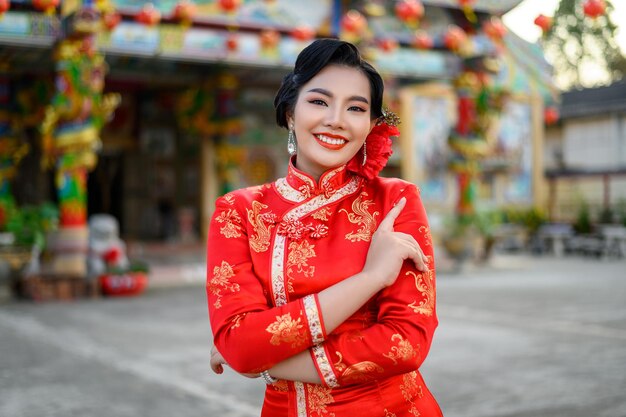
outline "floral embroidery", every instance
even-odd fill
[[[231,193],[229,193],[225,195],[224,194],[223,199],[230,205],[234,205],[235,199],[233,194]]]
[[[363,192],[359,196],[353,203],[352,206],[353,213],[348,213],[346,209],[341,209],[340,212],[344,212],[348,215],[348,219],[351,223],[360,225],[359,231],[348,233],[345,237],[352,242],[361,241],[369,241],[376,228],[376,222],[375,218],[379,215],[378,211],[370,214],[368,210],[369,207],[374,204],[373,200],[363,200],[363,197],[367,196],[367,193]]]
[[[303,298],[303,302],[305,310],[307,321],[309,325],[309,331],[311,335],[311,341],[314,346],[324,341],[324,334],[316,300],[314,295],[308,295]]]
[[[304,326],[301,323],[301,319],[293,320],[288,312],[287,314],[280,316],[276,316],[277,320],[266,328],[266,331],[272,334],[270,341],[271,345],[279,345],[282,343],[291,343],[291,346],[295,348],[305,342],[305,335],[303,331]]]
[[[432,239],[431,233],[428,227],[424,226],[420,226],[418,230],[419,230],[419,232],[423,234],[425,239],[425,246],[429,246],[431,245]]]
[[[387,354],[382,354],[393,361],[394,365],[397,365],[397,360],[409,361],[414,358],[419,357],[419,344],[417,350],[413,348],[409,341],[404,339],[400,334],[394,334],[391,338],[392,343],[397,341],[398,345],[391,348],[391,351]]]
[[[213,278],[208,282],[207,286],[211,293],[217,297],[214,305],[216,309],[221,308],[221,303],[222,291],[238,292],[240,288],[238,284],[232,284],[229,279],[235,276],[232,266],[223,260],[221,266],[214,267],[213,274]]]
[[[328,233],[328,226],[322,224],[318,224],[313,227],[313,229],[310,234],[310,237],[315,239],[319,239],[325,237]]]
[[[307,388],[308,396],[309,410],[314,413],[320,416],[324,415],[330,417],[334,417],[336,413],[329,413],[327,410],[327,404],[333,403],[334,399],[331,394],[331,389],[325,387],[321,385],[311,384],[306,384]]]
[[[322,375],[322,378],[326,385],[332,388],[337,387],[338,383],[337,378],[333,370],[325,350],[322,344],[317,345],[313,346],[312,350],[318,367]]]
[[[252,201],[252,210],[247,209],[248,220],[251,223],[256,234],[250,237],[249,242],[250,246],[254,251],[259,253],[267,250],[270,244],[271,230],[274,225],[276,217],[273,213],[260,213],[260,211],[269,207],[257,201]],[[266,223],[270,223],[267,226]]]
[[[231,327],[233,329],[234,329],[240,326],[241,322],[241,320],[245,317],[247,313],[242,313],[244,314],[239,314],[234,317],[231,321],[233,323]]]
[[[284,392],[288,392],[288,382],[285,380],[278,380],[277,382],[271,385],[268,386],[272,388],[276,391]]]
[[[289,239],[299,241],[307,234],[312,230],[312,226],[310,224],[306,225],[298,219],[289,218],[285,218],[279,223],[277,231],[278,234],[287,236]]]
[[[276,188],[279,194],[288,200],[294,202],[300,202],[304,201],[307,197],[297,190],[292,187],[285,178],[279,178],[275,183]]]
[[[320,210],[313,213],[312,216],[314,219],[324,221],[328,221],[330,217],[328,217],[331,213],[330,209],[326,207],[324,207],[324,208]]]
[[[335,368],[342,373],[340,377],[343,383],[355,383],[371,381],[376,378],[374,373],[383,373],[384,369],[379,365],[370,361],[365,361],[354,364],[348,367],[343,362],[343,358],[340,352],[335,352],[339,357],[339,361],[335,364]]]
[[[426,316],[431,316],[435,309],[435,290],[433,280],[433,270],[429,270],[425,272],[417,274],[412,271],[407,271],[406,275],[412,274],[414,278],[417,290],[419,291],[424,298],[419,304],[415,301],[408,306],[416,313],[423,314]]]
[[[388,411],[387,409],[384,409],[385,413],[385,416],[383,417],[396,417],[396,414]]]
[[[418,384],[417,372],[413,371],[413,372],[408,373],[403,376],[403,383],[400,387],[403,396],[407,402],[411,404],[410,413],[417,417],[419,417],[420,413],[413,401],[416,398],[423,398],[423,393],[422,386]]]
[[[296,381],[294,381],[294,386],[296,393],[296,397],[297,417],[308,417],[308,413],[306,407],[306,395],[304,387],[304,383]]]
[[[288,292],[294,292],[293,285],[294,276],[293,275],[294,271],[293,268],[297,266],[297,272],[303,274],[308,278],[312,277],[315,271],[315,266],[308,265],[308,260],[316,256],[314,249],[315,245],[311,245],[305,240],[300,243],[296,242],[291,242],[288,247],[289,251],[287,262]]]
[[[241,236],[241,219],[238,213],[235,209],[229,209],[223,211],[215,220],[219,223],[226,223],[220,229],[220,233],[224,235],[227,238],[237,238]]]
[[[275,235],[274,244],[272,252],[272,265],[271,269],[272,283],[273,298],[276,306],[281,306],[287,303],[287,299],[284,278],[284,264],[285,258],[284,254],[286,237],[279,235]]]

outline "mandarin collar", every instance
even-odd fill
[[[341,188],[346,183],[350,180],[351,176],[345,165],[329,170],[322,174],[318,182],[311,176],[295,167],[295,161],[296,155],[290,159],[286,180],[290,186],[302,194],[306,198],[323,194],[328,198]]]

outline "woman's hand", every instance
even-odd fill
[[[228,365],[228,364],[223,357],[216,348],[214,345],[211,350],[211,354],[210,365],[212,370],[217,374],[222,374],[224,370],[223,365]],[[260,374],[254,373],[241,373],[240,375],[250,378],[256,378],[260,377]]]
[[[409,234],[394,231],[394,223],[406,204],[406,198],[402,197],[399,201],[389,212],[380,224],[378,228],[372,237],[371,244],[367,256],[365,265],[363,269],[363,273],[378,281],[383,288],[392,285],[397,278],[403,263],[406,259],[410,259],[414,262],[417,269],[421,271],[426,271],[428,259],[415,239]]]

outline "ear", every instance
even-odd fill
[[[294,121],[293,114],[289,113],[287,115],[286,113],[286,118],[288,129],[291,129],[294,125]]]
[[[370,127],[369,132],[371,133],[372,130],[377,123],[378,121],[378,119],[372,119],[370,123]]]

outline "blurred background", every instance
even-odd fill
[[[182,284],[202,285],[204,281],[204,240],[216,197],[234,189],[269,182],[287,173],[287,132],[276,127],[272,98],[299,52],[317,37],[336,37],[353,42],[385,78],[385,105],[402,117],[401,136],[394,142],[394,153],[382,175],[400,177],[417,184],[428,213],[437,253],[439,277],[481,277],[495,272],[512,275],[523,289],[527,265],[535,265],[545,278],[581,274],[613,279],[626,277],[626,34],[626,2],[619,0],[178,0],[0,0],[0,301],[0,321],[11,329],[38,332],[10,314],[13,308],[21,314],[46,315],[42,301],[72,300],[95,304],[62,304],[66,315],[98,310],[101,296],[150,294]],[[622,283],[593,298],[594,306],[614,309],[598,315],[617,326],[596,331],[623,344],[626,293]],[[563,299],[562,319],[572,318],[574,299]],[[215,400],[214,396],[184,383],[188,394]],[[626,415],[622,407],[597,414],[587,409],[587,415]],[[447,282],[442,291],[450,297],[462,288]],[[159,303],[141,306],[135,297],[122,299],[138,308],[154,308]],[[462,291],[503,284],[480,281]],[[234,409],[226,415],[250,415],[250,409]],[[505,415],[481,410],[458,415]],[[513,289],[502,288],[497,297],[513,297]],[[17,399],[11,415],[25,415]],[[623,372],[610,386],[624,388]],[[571,283],[563,278],[555,288],[567,289]],[[547,296],[540,284],[533,298]],[[465,315],[452,309],[453,319]],[[103,317],[112,312],[103,304]],[[175,291],[175,300],[186,299]]]

